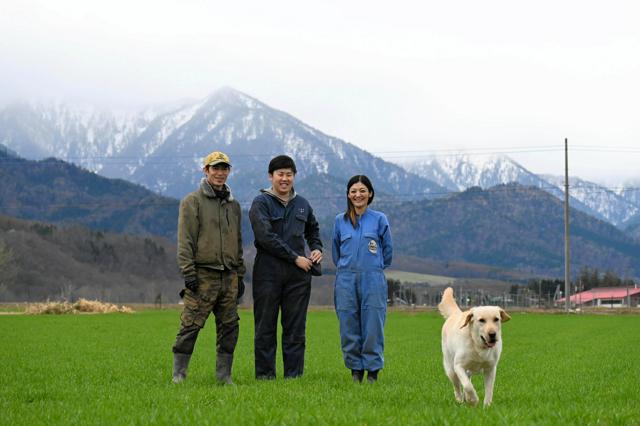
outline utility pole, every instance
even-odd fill
[[[625,279],[623,281],[624,285],[625,284],[627,295],[627,308],[631,308],[631,304],[630,297],[629,287],[626,277],[629,277],[630,273],[628,268],[627,271],[625,275]]]
[[[538,279],[538,307],[541,308],[541,303],[543,295],[542,296],[541,287],[542,279]]]
[[[570,262],[569,239],[569,186],[568,163],[568,141],[565,137],[565,178],[564,217],[565,239],[565,312],[569,313],[570,307]]]
[[[629,286],[625,284],[627,296],[627,308],[629,308],[631,307],[630,300]]]

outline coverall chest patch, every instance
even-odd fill
[[[368,242],[368,247],[369,251],[373,254],[376,254],[378,250],[378,246],[375,240],[370,240],[369,244]]]

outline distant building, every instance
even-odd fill
[[[634,287],[601,287],[584,291],[570,296],[570,302],[572,306],[613,308],[617,308],[638,307],[640,299],[640,288]],[[556,303],[562,307],[565,303],[565,298],[561,298]]]

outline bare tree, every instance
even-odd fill
[[[0,285],[8,287],[14,282],[17,273],[17,269],[12,251],[5,243],[3,240],[0,240]]]

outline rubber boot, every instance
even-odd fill
[[[233,354],[222,354],[218,353],[216,361],[216,378],[219,383],[225,385],[232,385],[234,384],[231,377],[231,373],[233,360]]]
[[[191,356],[191,354],[174,353],[173,372],[172,383],[179,383],[186,379],[187,370]]]
[[[352,374],[352,378],[353,382],[357,383],[361,383],[363,380],[364,374],[364,370],[351,370]]]
[[[369,370],[367,375],[367,379],[368,383],[376,383],[378,379],[378,374],[379,370],[373,370],[375,371]]]

